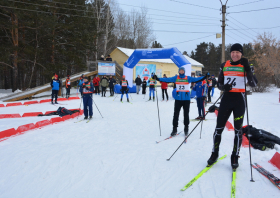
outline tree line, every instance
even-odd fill
[[[86,62],[98,60],[102,55],[107,56],[116,46],[134,48],[147,48],[155,38],[151,29],[151,22],[147,15],[147,10],[144,6],[140,11],[134,10],[128,13],[123,11],[114,0],[37,0],[6,0],[0,2],[0,18],[1,22],[0,31],[0,50],[1,54],[0,59],[0,89],[19,89],[24,90],[44,84],[49,82],[54,72],[62,77],[86,70]]]

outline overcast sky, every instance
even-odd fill
[[[222,17],[221,12],[221,4],[220,0],[116,0],[124,11],[131,11],[131,9],[140,9],[141,6],[148,8],[148,14],[153,23],[153,29],[158,42],[162,44],[164,48],[172,47],[176,47],[182,52],[187,51],[189,55],[192,50],[194,51],[198,43],[205,42],[211,42],[217,45],[223,43],[221,38],[216,39],[216,33],[222,33],[221,22]],[[226,44],[232,44],[237,42],[242,43],[246,43],[253,42],[257,35],[266,32],[272,33],[275,37],[280,38],[280,0],[227,0],[226,32]],[[226,0],[222,0],[223,4],[225,4]]]

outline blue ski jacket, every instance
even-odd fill
[[[176,95],[174,99],[177,100],[190,100],[190,92],[176,92]],[[171,83],[175,83],[177,79],[178,74],[173,77],[167,78],[159,78],[159,81],[164,82]],[[197,78],[193,77],[187,76],[188,77],[188,81],[189,83],[202,81],[203,80],[207,77],[206,76],[198,77]],[[179,74],[180,79],[181,78],[185,78],[185,74]]]
[[[196,97],[198,98],[202,97],[206,97],[207,92],[208,88],[207,90],[207,84],[202,82],[201,80],[200,82],[196,83],[192,90],[196,91]]]

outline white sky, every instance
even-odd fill
[[[222,32],[221,24],[222,17],[220,9],[221,8],[221,4],[220,0],[143,0],[116,0],[124,11],[131,11],[133,8],[139,10],[142,5],[148,8],[148,13],[153,23],[153,29],[158,42],[162,44],[164,48],[171,47],[177,47],[181,52],[186,51],[190,54],[190,52],[195,50],[196,46],[202,42],[213,42],[216,46],[222,42],[221,38],[217,39],[215,34]],[[256,37],[258,33],[271,32],[274,36],[279,38],[280,30],[280,23],[279,19],[280,15],[280,0],[228,0],[227,5],[227,9],[226,24],[228,25],[226,28],[226,44],[239,42],[240,43],[248,43],[253,41]],[[225,4],[227,0],[222,0],[223,4]],[[262,10],[268,8],[273,8],[275,9]],[[250,28],[261,28],[259,29],[248,29]],[[196,33],[185,33],[187,32],[198,32]],[[242,11],[250,11],[252,12],[241,12]],[[237,30],[229,30],[231,29],[239,29]],[[259,10],[261,11],[252,11],[253,10]],[[239,12],[241,13],[232,13],[234,12]],[[277,26],[277,28],[271,28]]]

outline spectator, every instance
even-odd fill
[[[94,90],[93,84],[89,82],[87,77],[84,78],[84,82],[80,87],[80,92],[81,92],[83,96],[84,112],[84,119],[88,119],[88,116],[90,116],[89,119],[92,119],[93,112],[92,109],[92,94]]]
[[[70,96],[71,85],[70,76],[68,75],[65,83],[66,91],[66,98],[68,99]]]
[[[57,73],[53,73],[52,80],[53,80],[56,74]]]
[[[168,100],[168,92],[167,94],[168,83],[165,82],[161,82],[162,96],[162,100],[164,100],[164,93],[165,91],[167,102]],[[163,78],[167,78],[166,73],[165,75],[164,73]]]
[[[141,83],[142,85],[142,81],[139,75],[138,75],[136,79],[135,80],[136,86],[136,90],[137,94],[139,94]]]
[[[106,59],[106,61],[112,61],[112,59],[109,54]]]
[[[142,87],[142,94],[146,94],[146,90],[147,82],[145,79],[146,78],[143,78]]]
[[[214,75],[213,74],[211,80],[212,78],[212,90],[211,97],[213,97],[214,93],[215,86],[217,85],[217,81]]]
[[[204,101],[206,100],[207,86],[207,85],[205,80],[198,82],[193,85],[193,91],[196,91],[196,97],[198,110],[199,116],[196,118],[194,119],[201,120],[205,120],[205,114]],[[200,77],[201,77],[201,74],[197,75]]]
[[[80,87],[84,82],[84,74],[82,74],[80,78],[80,80],[78,80],[78,87]],[[80,92],[81,94],[82,97],[82,92]]]
[[[207,80],[208,90],[208,98],[207,102],[210,103],[211,102],[211,98],[210,94],[212,89],[212,78],[210,78]]]
[[[152,72],[151,77],[148,81],[150,89],[149,87],[149,100],[151,100],[151,92],[153,95],[153,101],[155,101],[155,93],[154,95],[155,88],[155,84],[157,84],[156,80],[152,77],[154,77],[154,72],[153,74]]]
[[[116,82],[116,80],[111,76],[110,75],[109,81],[110,95],[110,96],[114,96],[114,86]]]
[[[101,55],[101,56],[100,60],[103,61],[104,61],[104,55]]]
[[[102,91],[102,97],[106,97],[106,88],[108,87],[109,83],[108,78],[107,80],[106,76],[103,76],[100,82]],[[103,94],[104,92],[104,96]]]
[[[50,84],[52,88],[52,91],[51,104],[54,104],[53,102],[53,98],[55,98],[55,104],[57,104],[58,104],[57,102],[58,92],[61,86],[61,83],[59,79],[58,80],[58,75],[55,75]]]
[[[96,94],[100,95],[100,91],[99,86],[100,78],[96,75],[94,79],[93,80],[93,84],[95,88],[95,95],[98,95]]]

